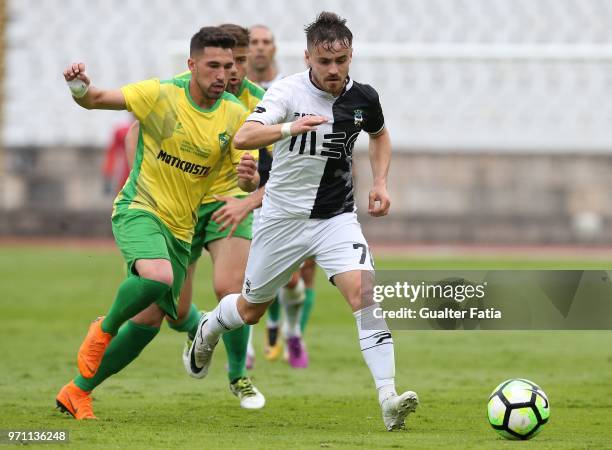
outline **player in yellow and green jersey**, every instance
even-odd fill
[[[188,80],[161,81],[154,79],[128,85],[116,90],[103,90],[92,86],[82,63],[71,64],[64,72],[64,76],[77,103],[87,109],[128,109],[141,122],[135,161],[128,180],[115,200],[112,219],[113,235],[128,267],[128,275],[119,287],[116,298],[107,315],[94,321],[79,350],[77,359],[80,375],[63,387],[55,398],[58,407],[79,419],[94,419],[90,392],[104,380],[128,365],[156,335],[165,315],[177,320],[177,300],[185,278],[198,210],[204,197],[217,178],[225,160],[230,159],[235,164],[241,190],[252,191],[257,187],[259,181],[254,157],[234,149],[232,140],[248,111],[234,96],[223,91],[233,66],[234,37],[217,27],[204,27],[194,35],[191,41],[188,65],[192,77]]]
[[[213,264],[213,286],[218,300],[242,285],[245,267],[252,236],[252,210],[260,204],[263,190],[258,191],[256,195],[248,196],[239,188],[236,172],[230,160],[226,159],[215,182],[204,199],[198,213],[198,219],[192,244],[190,262],[185,282],[179,299],[177,320],[167,318],[170,327],[177,331],[187,333],[188,337],[183,355],[187,373],[192,374],[188,367],[190,363],[186,355],[196,331],[201,314],[192,302],[193,282],[197,261],[205,248],[209,251]],[[250,326],[245,326],[226,334],[224,341],[228,359],[228,375],[231,392],[239,398],[241,407],[248,409],[261,409],[265,404],[265,397],[253,384],[247,372],[247,350]],[[245,77],[248,52],[249,36],[247,29],[233,24],[224,24],[219,27],[233,36],[237,45],[233,48],[234,64],[225,90],[236,96],[248,110],[252,111],[263,96],[265,91]],[[188,81],[191,77],[191,71],[176,75],[175,80]],[[129,161],[134,159],[135,146],[126,145]],[[128,136],[132,137],[138,134],[137,121],[130,129]],[[217,216],[221,216],[222,220],[215,220]]]
[[[188,340],[184,352],[184,361],[188,374],[190,361],[185,358],[196,331],[200,313],[191,300],[194,274],[198,260],[204,248],[209,251],[213,264],[213,285],[217,300],[241,287],[252,237],[252,227],[253,217],[251,212],[261,201],[261,196],[247,197],[239,187],[236,172],[230,160],[226,159],[217,179],[204,199],[198,213],[198,219],[192,244],[190,261],[185,284],[181,293],[179,304],[179,320],[168,320],[172,329],[188,332]],[[265,405],[265,398],[248,377],[246,365],[247,349],[250,327],[246,325],[225,335],[223,339],[228,357],[228,375],[231,392],[239,398],[241,407],[249,409],[259,409]],[[247,29],[233,24],[224,24],[219,27],[232,35],[237,43],[233,50],[234,64],[226,90],[236,96],[249,111],[253,110],[263,97],[264,91],[245,77],[248,52],[249,37]],[[215,221],[216,215],[222,208],[224,213],[222,222]],[[187,72],[176,77],[178,79],[190,79],[191,73]],[[230,221],[232,226],[222,226]]]

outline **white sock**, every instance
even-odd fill
[[[380,403],[390,395],[395,394],[395,369],[393,339],[384,319],[378,319],[373,316],[373,310],[379,307],[378,305],[372,305],[353,313],[355,318],[358,331],[360,347],[365,361],[369,368],[374,380],[376,388],[379,390],[379,401]]]
[[[211,311],[209,319],[203,328],[203,342],[210,344],[215,344],[219,339],[221,335],[227,332],[238,328],[245,324],[239,313],[237,307],[237,300],[241,294],[229,294],[221,299],[216,308]]]
[[[301,331],[300,322],[303,305],[305,298],[305,288],[303,280],[300,278],[298,282],[294,288],[282,287],[279,292],[279,300],[285,313],[285,325],[284,330],[286,338],[301,336]]]
[[[390,385],[385,385],[378,388],[378,396],[379,404],[382,405],[382,404],[387,398],[392,397],[397,395],[396,391],[395,386],[394,384],[388,384]]]
[[[279,326],[279,321],[274,320],[270,319],[269,314],[266,320],[266,327],[269,328],[278,328]]]
[[[253,327],[249,325],[249,336],[247,348],[247,355],[253,358],[255,357],[255,350],[253,344]]]

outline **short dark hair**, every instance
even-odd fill
[[[305,27],[307,42],[307,47],[310,49],[321,44],[326,49],[331,49],[335,42],[340,42],[343,47],[348,48],[352,46],[352,41],[353,37],[352,33],[346,25],[346,20],[331,12],[324,11],[319,14],[315,21]]]
[[[223,24],[218,27],[229,34],[234,38],[236,42],[235,47],[247,47],[249,44],[249,30],[241,26],[234,24]]]
[[[230,34],[218,27],[203,27],[191,38],[190,47],[190,55],[193,56],[195,52],[201,51],[206,47],[219,47],[225,49],[236,47],[236,40]]]

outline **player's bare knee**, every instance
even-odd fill
[[[130,320],[133,322],[142,325],[159,328],[161,325],[165,316],[165,312],[155,304],[152,304],[144,310],[139,313]]]
[[[173,274],[172,267],[169,261],[161,260],[160,262],[150,263],[137,265],[137,270],[140,277],[156,281],[171,286],[173,285]]]
[[[165,317],[167,322],[170,324],[177,325],[183,323],[187,318],[189,314],[190,310],[190,304],[189,307],[185,309],[186,308],[177,308],[177,318],[175,319],[170,318],[172,317],[167,316]]]
[[[228,295],[237,293],[242,290],[242,280],[234,282],[227,280],[229,281],[218,284],[215,284],[214,288],[216,297],[219,301]]]
[[[260,311],[259,308],[253,307],[249,307],[251,308],[247,308],[240,312],[245,324],[252,325],[258,323],[260,319],[263,315],[264,311]]]
[[[260,319],[264,314],[267,308],[267,303],[251,303],[242,297],[238,301],[237,307],[241,317],[246,324],[251,325],[258,323]]]

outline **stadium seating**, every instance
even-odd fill
[[[607,128],[612,118],[612,51],[612,6],[605,0],[401,0],[354,2],[344,0],[291,3],[271,0],[252,2],[205,2],[185,0],[172,7],[166,0],[90,1],[84,11],[80,0],[9,0],[8,4],[7,51],[3,132],[6,145],[106,145],[112,125],[120,121],[116,113],[96,112],[84,113],[72,105],[60,75],[65,65],[74,60],[84,60],[96,84],[109,87],[153,76],[171,76],[187,52],[189,36],[201,25],[225,22],[270,24],[277,36],[280,68],[286,73],[302,69],[303,27],[321,9],[333,10],[348,18],[355,37],[354,77],[378,88],[397,149],[570,151],[575,150],[606,151],[612,148],[612,136]]]

